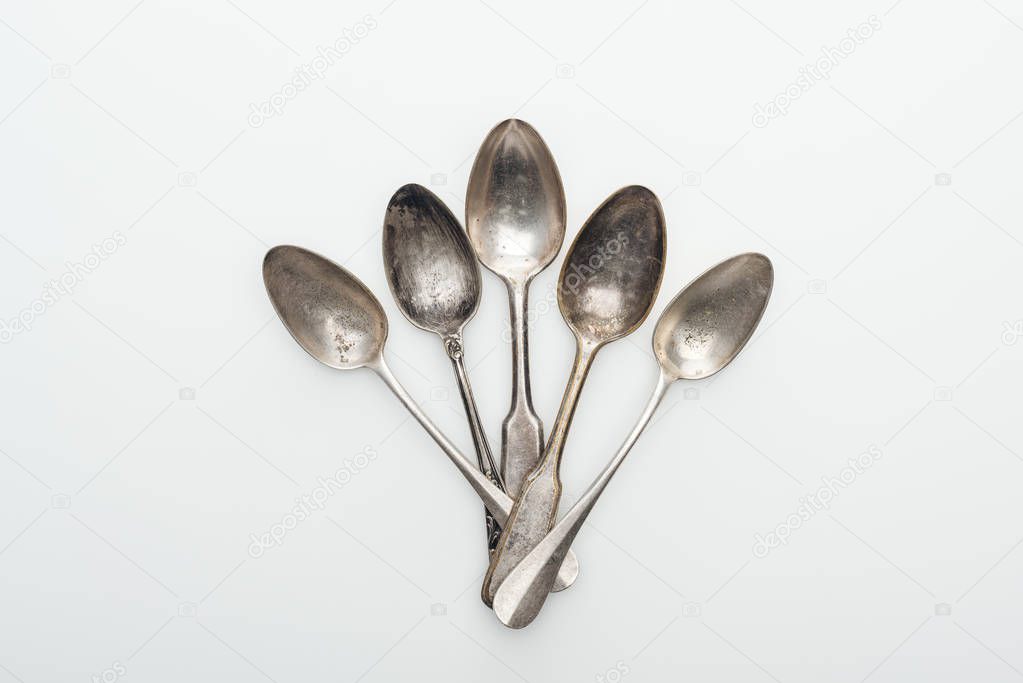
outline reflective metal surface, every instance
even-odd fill
[[[313,252],[295,246],[276,246],[266,254],[263,264],[264,283],[275,310],[292,336],[312,357],[329,366],[340,369],[369,368],[376,372],[440,447],[481,498],[499,524],[505,523],[514,502],[474,466],[429,419],[394,376],[384,360],[383,351],[388,329],[386,315],[379,302],[363,283],[342,267]],[[572,584],[579,571],[573,555],[564,562],[556,584],[562,587]]]
[[[479,468],[495,485],[504,490],[476,405],[464,361],[463,328],[479,306],[481,285],[480,269],[466,234],[452,213],[437,196],[421,185],[409,183],[394,193],[387,207],[383,230],[383,259],[388,282],[396,303],[409,321],[422,329],[439,335],[453,367],[472,435]],[[493,552],[501,529],[492,516],[485,511],[488,550]]]
[[[668,305],[658,322],[653,335],[653,349],[660,366],[660,374],[652,396],[634,428],[609,464],[572,508],[507,576],[496,593],[492,604],[499,619],[511,628],[521,628],[532,622],[543,605],[560,563],[592,508],[651,418],[670,384],[677,379],[703,379],[719,371],[731,362],[750,339],[767,305],[773,285],[773,268],[768,258],[760,254],[750,253],[731,258],[710,269],[687,286]],[[514,526],[515,508],[508,526]]]
[[[577,348],[575,362],[550,439],[539,464],[529,476],[513,508],[485,577],[482,592],[484,601],[490,604],[505,577],[541,540],[554,523],[561,492],[559,470],[562,451],[580,393],[593,359],[603,345],[628,335],[643,322],[653,306],[662,279],[665,255],[665,222],[660,202],[649,189],[630,185],[615,192],[594,211],[576,237],[563,264],[559,280],[558,299],[563,316],[576,336]]]
[[[527,474],[536,466],[543,446],[542,424],[533,409],[530,388],[528,343],[526,311],[529,284],[533,277],[547,267],[559,252],[564,238],[566,215],[564,191],[556,164],[544,141],[530,124],[511,118],[493,128],[482,144],[471,170],[466,199],[466,228],[479,260],[505,282],[509,295],[513,367],[512,403],[502,427],[502,475],[508,491],[516,496]]]

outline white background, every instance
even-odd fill
[[[1023,355],[1021,184],[1023,8],[1011,0],[816,2],[583,2],[167,0],[15,3],[0,2],[0,318],[32,320],[0,346],[0,681],[533,681],[1017,681],[1023,677],[1023,505],[1019,389]],[[389,297],[381,265],[380,229],[387,198],[406,181],[430,185],[460,216],[471,158],[490,127],[511,115],[530,121],[548,141],[565,179],[570,239],[595,205],[622,184],[645,183],[662,198],[669,228],[667,270],[654,314],[635,334],[602,350],[586,386],[564,458],[567,505],[605,463],[640,411],[656,375],[648,339],[660,309],[686,281],[722,258],[753,249],[771,256],[778,281],[759,333],[732,367],[707,383],[675,387],[577,541],[581,578],[524,631],[506,630],[477,599],[484,558],[480,506],[453,468],[369,370],[343,374],[318,365],[297,347],[273,315],[259,276],[262,255],[274,243],[299,243],[347,265],[377,292],[392,321],[388,352],[396,373],[454,441],[469,453],[469,434],[440,340],[407,324]],[[486,271],[484,303],[467,330],[467,357],[494,447],[509,400],[506,294]],[[536,409],[549,427],[572,360],[573,340],[551,301],[559,261],[533,283],[532,366]],[[249,555],[250,534],[264,534],[304,494],[368,446],[379,456],[258,560]],[[329,72],[258,127],[249,126],[250,105],[268,99],[318,52],[361,22],[375,25]],[[763,559],[753,554],[754,536],[771,532],[847,463],[874,445],[882,457]],[[750,117],[872,14],[882,26],[763,128]],[[43,288],[116,233],[126,241],[56,300],[41,301]]]

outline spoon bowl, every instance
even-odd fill
[[[766,307],[773,283],[773,266],[767,257],[758,253],[745,253],[727,260],[710,269],[695,280],[669,303],[658,322],[653,334],[653,351],[663,371],[674,379],[702,379],[715,374],[731,362],[751,337]]]
[[[458,335],[466,323],[475,314],[480,300],[481,280],[479,267],[465,233],[452,213],[434,193],[419,184],[408,184],[396,191],[387,206],[383,234],[383,253],[388,282],[396,302],[408,320],[421,329],[444,336]]]
[[[492,129],[479,150],[471,172],[466,198],[466,227],[475,251],[483,265],[501,277],[524,283],[544,269],[557,256],[563,242],[566,222],[566,205],[561,178],[550,151],[535,129],[524,121],[509,118]]]
[[[337,369],[347,370],[375,364],[380,358],[389,330],[386,315],[379,302],[366,286],[350,273],[315,253],[299,247],[280,245],[269,250],[263,261],[263,278],[272,303],[285,326],[300,346],[321,363]]]
[[[628,186],[611,195],[593,213],[575,238],[561,269],[558,299],[563,317],[577,335],[589,343],[604,344],[628,335],[642,324],[651,309],[662,279],[665,254],[665,221],[660,203],[655,194],[643,186]]]

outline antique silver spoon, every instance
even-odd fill
[[[419,328],[439,335],[454,369],[476,452],[479,469],[500,488],[504,488],[480,419],[464,362],[462,329],[476,313],[480,301],[481,279],[479,266],[467,236],[452,213],[437,196],[421,185],[408,183],[392,195],[386,211],[383,232],[383,256],[386,274],[393,297],[406,318]],[[485,511],[488,550],[492,553],[499,537],[500,529],[490,512]]]
[[[485,603],[491,604],[495,593],[509,572],[539,543],[554,524],[561,491],[559,471],[561,454],[583,384],[596,353],[606,344],[630,334],[644,321],[653,306],[662,279],[665,254],[665,222],[660,202],[650,189],[630,185],[615,192],[594,211],[576,237],[563,264],[559,279],[558,300],[563,316],[576,337],[577,348],[574,366],[548,443],[540,462],[527,479],[506,523],[484,580],[482,595]]]
[[[384,359],[383,350],[388,330],[387,318],[379,302],[368,288],[347,270],[320,255],[299,247],[282,245],[269,250],[263,261],[264,283],[274,308],[285,326],[301,347],[315,359],[332,368],[346,370],[364,367],[371,369],[380,377],[441,448],[477,493],[500,525],[504,524],[514,502],[470,462],[430,420],[394,376]],[[567,558],[555,584],[557,590],[571,585],[579,571],[573,555]]]
[[[540,611],[560,563],[596,502],[651,418],[671,383],[679,379],[704,379],[721,370],[733,360],[751,337],[766,307],[773,285],[773,267],[768,258],[755,252],[731,258],[713,267],[684,288],[668,305],[658,321],[653,336],[653,350],[661,369],[653,394],[635,426],[608,465],[576,503],[543,540],[532,549],[501,584],[493,602],[494,611],[504,624],[513,628],[521,628],[529,624]]]
[[[542,424],[532,407],[527,334],[527,299],[529,284],[536,275],[547,267],[559,252],[564,239],[566,210],[563,186],[556,164],[544,141],[530,124],[511,118],[493,128],[482,144],[471,171],[466,196],[466,228],[479,260],[505,282],[509,294],[513,371],[511,408],[502,425],[502,476],[508,492],[516,498],[526,477],[538,462],[543,446]]]

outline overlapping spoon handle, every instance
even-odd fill
[[[653,393],[635,426],[610,462],[576,503],[554,527],[509,573],[496,592],[493,602],[495,612],[502,623],[513,628],[521,628],[531,623],[541,609],[556,578],[560,566],[577,534],[602,493],[649,422],[673,380],[661,373]]]
[[[582,388],[598,347],[579,341],[575,362],[549,442],[539,465],[529,476],[512,509],[485,577],[481,593],[483,601],[489,605],[504,579],[521,560],[539,543],[554,524],[562,488],[559,475],[560,457]]]
[[[480,497],[485,505],[500,525],[504,525],[515,502],[475,467],[436,426],[422,410],[397,379],[381,356],[374,362],[366,365],[379,375],[405,407],[435,441]],[[559,571],[554,590],[562,590],[573,583],[578,574],[578,564],[574,555],[569,555]]]
[[[527,476],[538,464],[543,448],[543,426],[532,405],[530,383],[527,314],[528,306],[528,283],[509,283],[508,288],[510,311],[512,355],[512,401],[510,410],[502,425],[502,448],[501,471],[505,489],[512,497],[517,497]]]
[[[487,437],[480,418],[465,366],[463,342],[461,335],[452,335],[444,340],[445,350],[453,366],[463,404],[469,424],[480,471],[502,491],[506,491],[496,464],[494,461]],[[501,527],[489,510],[484,507],[488,554],[493,554],[501,532]]]

